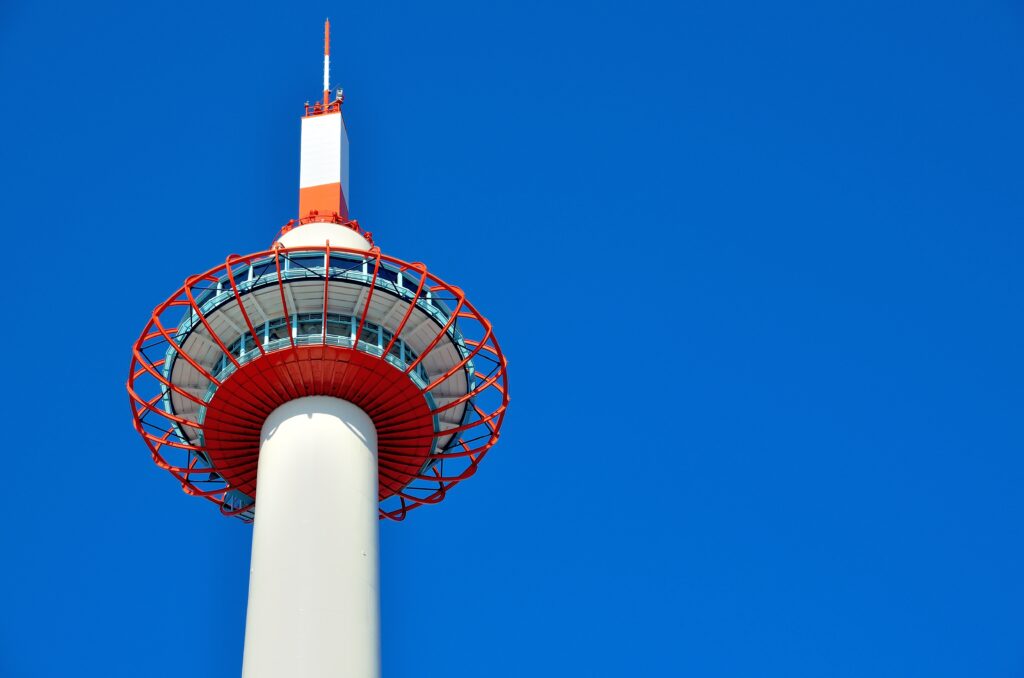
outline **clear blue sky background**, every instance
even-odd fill
[[[314,2],[300,9],[281,4],[4,2],[0,9],[2,208],[7,251],[2,519],[0,673],[5,676],[233,676],[240,671],[251,529],[186,496],[154,465],[131,425],[124,385],[131,347],[149,312],[189,275],[269,244],[278,227],[296,212],[300,106],[320,92],[320,30],[325,15],[335,24],[335,81],[345,87],[352,152],[352,210],[389,254],[420,261],[463,288],[492,319],[510,359],[512,404],[502,440],[472,481],[402,524],[382,523],[384,667],[387,677],[1024,676],[1024,464],[1022,438],[1022,227],[1024,223],[1024,11],[1017,2],[726,2],[425,4]]]

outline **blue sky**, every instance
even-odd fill
[[[303,8],[247,3],[4,3],[0,8],[2,204],[8,248],[6,413],[0,673],[14,677],[239,675],[251,529],[186,496],[154,465],[131,426],[124,386],[131,346],[151,310],[185,279],[235,254],[261,250],[296,209],[301,104],[320,93],[320,22],[332,19],[334,80],[344,87],[352,156],[351,210],[388,254],[419,261],[463,288],[493,322],[510,361],[512,403],[501,441],[474,476],[443,503],[382,526],[384,668],[386,677],[655,676],[1024,676],[1024,446],[1021,438],[1024,10],[1014,2],[745,3],[428,3],[309,3]]]

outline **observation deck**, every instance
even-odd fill
[[[377,428],[379,440],[379,494],[381,516],[400,519],[415,506],[440,501],[450,487],[475,472],[476,465],[496,440],[507,402],[505,362],[488,323],[466,299],[461,290],[440,280],[419,263],[409,263],[381,254],[378,248],[283,247],[279,241],[273,250],[228,259],[224,265],[188,279],[182,289],[156,309],[134,350],[129,385],[136,427],[146,440],[157,463],[180,480],[185,491],[217,501],[223,513],[250,521],[254,517],[260,427],[268,414],[287,400],[310,395],[328,395],[348,400],[367,412]]]

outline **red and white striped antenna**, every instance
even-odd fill
[[[323,102],[325,107],[329,105],[330,89],[330,81],[329,77],[330,65],[330,24],[329,19],[326,19],[324,29],[324,64],[323,87]]]

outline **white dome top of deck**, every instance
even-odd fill
[[[311,222],[294,227],[277,240],[283,247],[290,248],[330,246],[365,251],[370,251],[371,245],[367,239],[351,228],[331,222]]]

